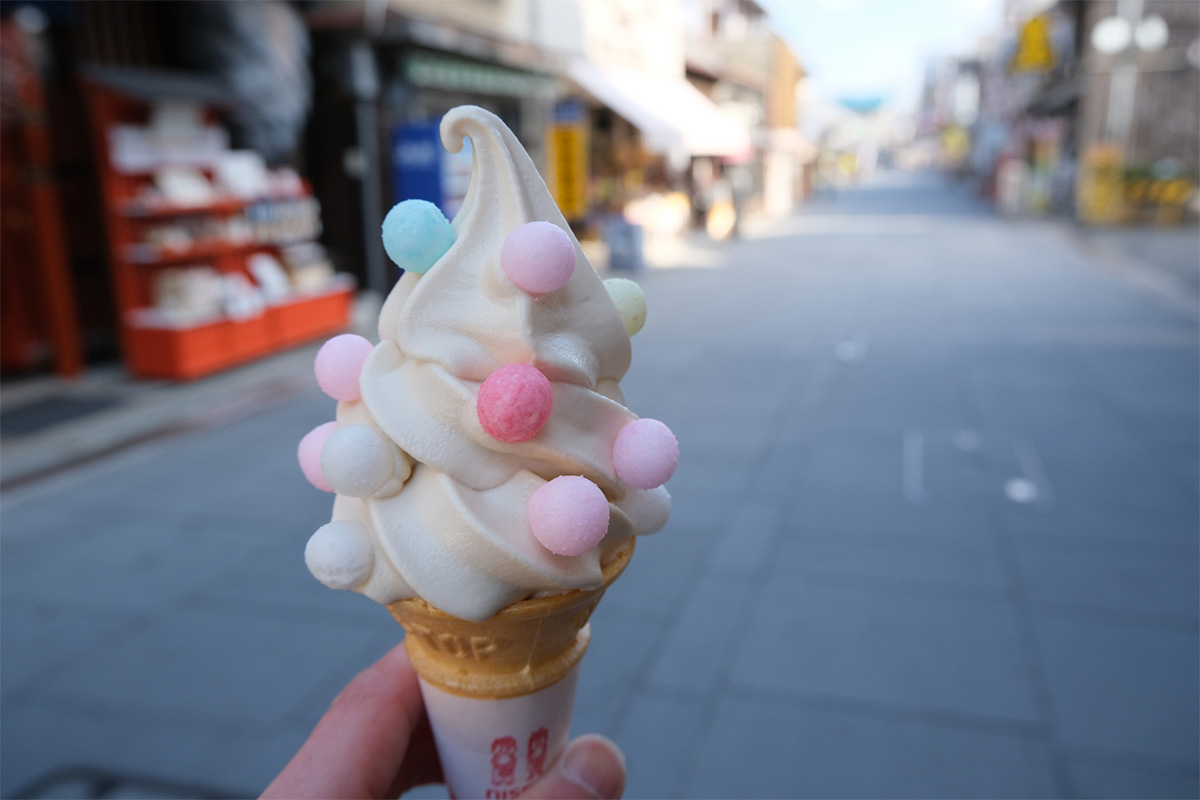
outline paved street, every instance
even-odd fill
[[[935,176],[885,176],[727,244],[696,247],[682,265],[640,275],[651,310],[624,387],[634,412],[666,421],[681,439],[682,464],[669,485],[676,505],[667,529],[640,542],[633,564],[600,605],[580,683],[574,730],[604,732],[626,750],[630,797],[1197,797],[1199,440],[1198,333],[1196,319],[1098,265],[1047,225],[1004,222]],[[148,442],[75,470],[3,493],[0,794],[44,789],[44,796],[81,796],[92,774],[113,776],[115,796],[256,795],[291,756],[341,685],[396,642],[400,631],[385,610],[358,595],[329,591],[307,575],[302,556],[307,536],[328,518],[330,497],[308,487],[294,462],[295,444],[308,429],[331,418],[333,402],[313,389],[213,429]]]

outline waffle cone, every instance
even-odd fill
[[[529,599],[513,603],[483,622],[466,621],[443,613],[419,598],[397,601],[387,607],[406,632],[406,648],[413,666],[426,682],[450,694],[476,699],[496,700],[533,694],[560,681],[582,659],[590,640],[589,618],[609,585],[622,573],[632,555],[634,544],[632,537],[611,559],[603,569],[603,584],[598,588]]]

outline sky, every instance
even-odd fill
[[[760,0],[781,34],[790,43],[808,72],[811,87],[831,99],[884,95],[898,108],[908,110],[915,106],[923,80],[926,63],[933,57],[972,53],[980,36],[1000,30],[1001,0]]]

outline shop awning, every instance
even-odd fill
[[[591,95],[626,119],[641,131],[644,146],[650,151],[667,154],[680,151],[693,156],[715,156],[744,157],[752,151],[751,139],[745,126],[722,110],[708,98],[684,79],[619,68],[602,68],[584,61],[574,61],[568,67],[568,76]]]

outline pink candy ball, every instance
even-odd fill
[[[338,426],[336,422],[329,422],[316,427],[305,436],[299,444],[297,455],[301,469],[305,476],[314,487],[327,492],[334,492],[335,490],[326,478],[321,467],[321,455],[326,443]]]
[[[581,555],[597,545],[606,534],[609,526],[610,508],[606,497],[596,484],[580,476],[560,476],[548,482],[533,493],[529,502],[529,520],[533,534],[542,545],[555,554],[566,556]]]
[[[355,401],[361,398],[359,379],[365,361],[373,349],[373,345],[365,338],[352,334],[342,334],[329,339],[321,348],[316,356],[314,369],[318,385],[328,396],[341,401]]]
[[[541,294],[554,291],[566,285],[572,275],[576,265],[576,249],[571,237],[559,227],[550,222],[536,221],[521,226],[508,235],[501,247],[500,260],[502,268],[511,281],[521,289],[532,294]]]
[[[477,399],[477,415],[485,431],[496,440],[511,443],[524,441],[534,436],[544,425],[551,413],[553,402],[553,393],[550,381],[535,367],[525,364],[511,364],[494,371],[481,385]]]
[[[657,420],[644,418],[632,422],[623,427],[615,441],[613,449],[613,464],[618,477],[629,486],[638,489],[651,489],[662,485],[672,476],[678,464],[679,450],[677,439],[666,425]]]

